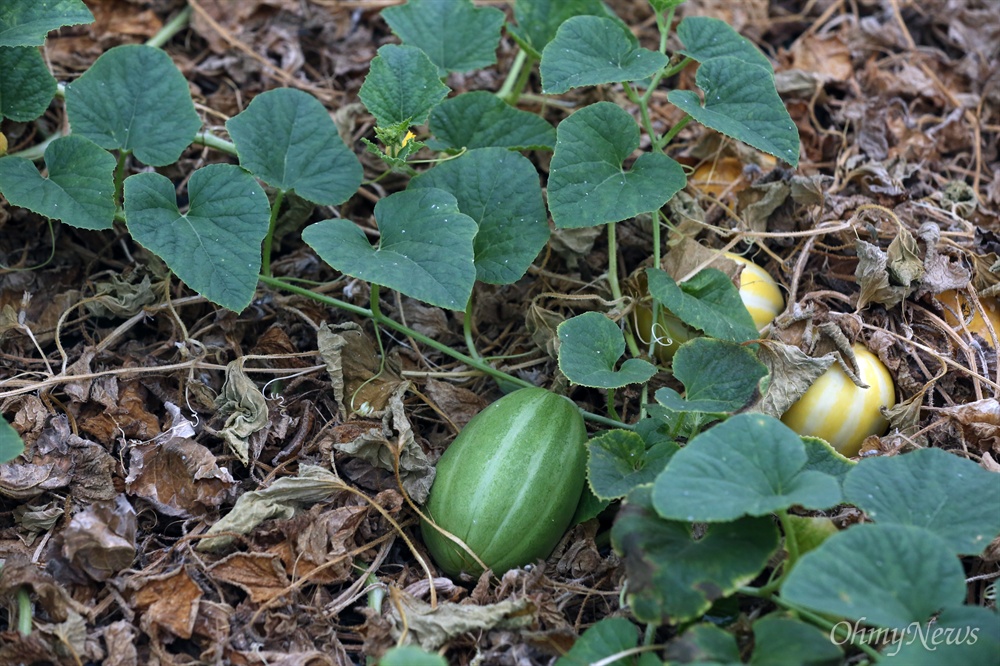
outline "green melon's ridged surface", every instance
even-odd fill
[[[586,462],[586,428],[577,407],[569,400],[540,388],[519,389],[490,405],[468,423],[438,461],[437,473],[425,510],[437,524],[463,540],[497,575],[548,556],[567,529],[582,494]],[[421,523],[423,539],[436,563],[452,577],[463,571],[477,576],[482,571],[467,553],[426,523]]]

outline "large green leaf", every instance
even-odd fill
[[[636,648],[639,637],[637,627],[626,619],[621,617],[609,617],[601,620],[587,629],[568,652],[557,660],[555,666],[577,666],[598,662],[612,655]],[[609,662],[602,662],[609,666],[628,666],[635,663],[631,658],[623,658]]]
[[[442,102],[432,110],[429,123],[430,130],[437,140],[428,143],[433,149],[446,149],[500,147],[515,150],[551,150],[555,143],[555,129],[546,121],[536,114],[515,109],[488,91],[475,91],[462,94]]]
[[[0,414],[0,464],[7,463],[23,453],[24,449],[24,443],[17,431]]]
[[[583,15],[570,18],[559,27],[554,39],[547,44],[542,52],[540,67],[543,91],[548,94],[560,94],[577,87],[639,80],[649,77],[667,65],[668,59],[664,54],[641,47],[633,34],[619,22],[604,17]]]
[[[620,369],[615,370],[615,365],[625,352],[625,340],[619,326],[599,312],[588,312],[563,322],[556,327],[559,340],[558,362],[560,369],[571,382],[584,386],[600,388],[617,388],[636,383],[642,383],[650,379],[656,372],[656,367],[643,359],[628,359],[622,363]]]
[[[728,276],[715,268],[705,268],[690,279],[678,285],[669,274],[659,268],[647,268],[646,273],[650,295],[684,323],[703,331],[710,336],[722,340],[739,343],[758,338],[759,333],[737,289]]]
[[[370,70],[359,92],[360,99],[375,118],[379,127],[387,127],[404,122],[419,125],[426,121],[431,109],[445,97],[451,89],[440,81],[436,67],[422,50],[412,46],[401,46],[390,44],[380,48],[376,57],[371,61]]]
[[[34,47],[10,47],[0,46],[0,119],[6,117],[19,122],[26,122],[37,118],[47,109],[57,90],[57,84],[38,49]]]
[[[581,15],[592,15],[613,18],[612,14],[600,0],[516,0],[514,6],[514,15],[517,26],[508,25],[508,30],[521,47],[526,49],[533,57],[540,58],[542,50],[554,37],[560,25],[571,17]]]
[[[805,554],[791,572],[782,587],[781,596],[792,603],[822,613],[827,613],[877,626],[903,629],[914,623],[924,623],[941,609],[961,605],[966,593],[965,578],[960,561],[942,540],[926,529],[905,525],[862,524],[854,526],[827,539],[820,547]]]
[[[730,56],[738,58],[748,64],[761,66],[770,72],[772,68],[768,60],[752,42],[739,34],[723,20],[704,16],[688,16],[677,26],[677,35],[684,47],[679,52],[699,62],[704,62],[713,58]]]
[[[979,554],[1000,532],[1000,478],[972,462],[938,449],[922,449],[905,455],[862,460],[847,476],[844,486],[846,500],[865,511],[877,524],[899,524],[920,527],[936,534],[958,554]]]
[[[727,521],[744,516],[762,516],[797,505],[812,509],[827,509],[841,502],[841,491],[836,479],[823,473],[804,469],[807,457],[800,437],[777,419],[760,414],[739,414],[695,437],[671,459],[670,464],[657,478],[652,492],[653,504],[660,515],[667,519],[710,522]]]
[[[303,230],[302,238],[330,265],[345,274],[394,289],[402,293],[430,304],[453,310],[465,310],[476,278],[473,243],[478,227],[475,221],[460,211],[457,200],[452,194],[436,188],[419,188],[395,193],[380,200],[373,209],[380,233],[378,247],[372,247],[361,228],[352,222],[342,219],[323,220]]]
[[[588,479],[591,489],[597,498],[604,500],[617,499],[625,496],[637,486],[652,482],[667,465],[679,448],[673,441],[663,441],[655,444],[647,450],[646,443],[639,434],[631,431],[615,429],[602,432],[588,442]]]
[[[381,12],[382,17],[405,44],[417,47],[424,51],[439,69],[439,75],[443,76],[448,72],[463,72],[488,67],[496,62],[496,52],[504,19],[503,12],[493,7],[475,7],[470,0],[410,0],[405,5],[388,7]]]
[[[46,34],[52,30],[65,26],[92,23],[95,17],[81,0],[47,0],[43,2],[36,0],[4,0],[0,5],[0,47],[13,46],[41,46],[44,42]]]
[[[564,228],[588,227],[621,220],[658,209],[686,184],[686,175],[678,163],[658,151],[641,155],[627,172],[622,165],[639,146],[639,128],[633,118],[617,105],[607,102],[599,102],[581,109],[559,124],[548,184],[549,207],[557,227]]]
[[[176,162],[185,148],[190,144],[201,126],[201,122],[193,104],[186,79],[163,50],[143,45],[116,46],[105,53],[76,81],[66,86],[66,110],[74,134],[88,138],[103,148],[131,152],[143,163],[153,166],[162,166]]]
[[[734,635],[715,625],[707,622],[701,622],[690,627],[682,634],[668,643],[665,655],[668,660],[664,663],[673,666],[677,663],[719,666],[742,666],[739,647]]]
[[[775,88],[773,74],[767,69],[732,56],[725,56],[710,59],[699,65],[695,82],[704,93],[704,105],[696,92],[687,90],[673,90],[668,93],[668,100],[704,125],[787,162],[794,167],[798,165],[800,143],[797,129]]]
[[[746,518],[730,522],[712,524],[696,536],[689,523],[663,520],[652,508],[647,487],[641,487],[632,492],[616,519],[611,535],[614,548],[624,559],[629,582],[627,598],[634,614],[640,621],[658,624],[683,622],[700,616],[718,599],[728,596],[751,581],[763,570],[779,543],[778,530],[770,517]]]
[[[174,184],[158,173],[139,173],[126,179],[124,185],[126,223],[133,239],[163,259],[175,274],[190,287],[212,302],[238,313],[248,306],[253,297],[261,264],[261,243],[268,231],[270,214],[268,199],[259,183],[247,172],[235,165],[212,164],[195,171],[188,182],[188,211],[181,214],[176,200]]]
[[[550,232],[537,172],[531,162],[521,155],[502,148],[484,148],[470,151],[458,158],[444,162],[410,181],[410,189],[433,187],[449,192],[456,198],[460,211],[477,222],[478,229],[474,242],[477,279],[494,284],[510,284],[521,278],[548,241]]]
[[[830,634],[812,625],[795,619],[774,614],[769,614],[753,622],[754,647],[749,666],[836,666],[842,663],[843,651],[837,644],[831,641]]]
[[[113,175],[116,163],[112,155],[86,138],[73,135],[56,139],[46,147],[44,155],[49,177],[43,177],[31,161],[17,157],[0,158],[0,190],[11,204],[23,207],[50,218],[60,220],[72,226],[91,230],[110,229],[113,225],[115,211]]]
[[[316,98],[302,91],[286,88],[268,91],[256,97],[243,112],[227,121],[226,127],[236,146],[241,165],[270,186],[286,191],[293,190],[302,198],[323,205],[339,205],[355,193],[363,178],[362,168],[356,156],[344,144],[328,112]]]
[[[767,376],[767,369],[749,349],[739,344],[701,337],[690,340],[679,348],[673,360],[672,369],[674,376],[685,385],[686,393],[684,399],[673,389],[664,386],[655,393],[656,400],[666,409],[678,412],[690,411],[717,414],[734,412],[746,406],[756,393],[761,379]]]

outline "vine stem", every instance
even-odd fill
[[[32,606],[30,596],[27,587],[21,586],[17,589],[18,612],[18,629],[21,634],[25,636],[30,635],[32,628]]]
[[[526,86],[536,60],[535,58],[520,48],[502,86],[496,95],[507,103],[512,106],[516,105]]]
[[[391,319],[380,312],[376,312],[331,297],[316,293],[283,280],[260,274],[257,278],[261,283],[288,291],[369,319],[410,337],[419,342],[490,376],[496,379],[512,383],[521,388],[532,388],[536,385],[497,369],[482,360],[475,359]],[[616,428],[633,430],[634,426],[580,409],[581,413],[586,420]],[[378,285],[372,284],[373,290]]]
[[[478,360],[482,360],[481,356],[478,352],[476,348],[472,333],[473,301],[473,297],[471,293],[464,313],[463,322],[463,330],[465,342],[470,356]]]
[[[193,7],[187,6],[172,19],[160,29],[161,30],[147,41],[146,45],[158,48],[163,46],[175,35],[187,26],[193,11]]]
[[[262,261],[261,272],[265,275],[271,276],[271,257],[273,237],[277,222],[279,211],[285,195],[285,190],[277,189],[274,201],[271,207],[268,231],[264,239],[262,251]]]
[[[623,297],[618,277],[617,262],[616,223],[610,221],[607,225],[608,242],[608,278],[609,286],[614,298],[620,302]],[[640,350],[629,328],[625,326],[624,331],[625,337],[630,353],[635,357],[640,357]]]

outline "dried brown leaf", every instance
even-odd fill
[[[227,469],[218,467],[216,458],[207,448],[190,439],[175,437],[161,443],[156,442],[132,447],[126,487],[128,493],[146,499],[159,511],[165,515],[187,517],[202,516],[234,498],[237,484]]]

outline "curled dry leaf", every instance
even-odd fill
[[[191,638],[203,594],[201,589],[188,572],[187,567],[182,566],[174,571],[162,575],[152,576],[130,581],[129,586],[134,592],[133,602],[137,610],[144,611],[143,624],[159,634],[159,629],[165,630],[176,637],[186,639]]]
[[[214,403],[220,415],[226,417],[225,425],[219,434],[239,458],[244,465],[248,464],[251,456],[250,445],[250,436],[268,426],[268,409],[264,396],[253,381],[249,379],[242,367],[242,358],[228,363],[226,370],[226,380],[221,393]],[[255,460],[260,450],[253,452]]]
[[[63,568],[70,577],[81,580],[105,581],[131,565],[136,555],[136,513],[123,494],[119,495],[112,501],[96,502],[73,517],[68,526],[53,539],[51,546],[51,556],[57,572]]]
[[[132,448],[126,487],[128,493],[148,501],[160,512],[170,516],[189,517],[203,516],[234,497],[238,486],[228,470],[217,465],[216,457],[205,447],[191,439],[175,437],[161,443],[149,443]]]

